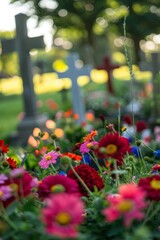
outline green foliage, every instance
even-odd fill
[[[29,0],[19,0],[11,0],[12,3],[16,2],[20,2],[23,4],[27,2],[32,3],[31,7],[35,9],[35,12],[39,19],[46,18],[50,17],[49,18],[53,19],[55,26],[59,29],[63,28],[68,28],[73,27],[80,30],[80,31],[85,32],[88,34],[88,38],[91,42],[90,36],[91,38],[91,32],[93,32],[93,27],[96,21],[97,17],[102,15],[101,14],[105,11],[107,5],[107,1],[105,0],[100,0],[102,1],[96,0],[92,1],[86,0],[78,1],[70,0],[62,1],[64,0],[59,0],[53,1],[53,5],[50,9],[50,4],[42,5],[40,0],[33,1]]]
[[[12,76],[19,73],[18,60],[18,58],[17,53],[14,53],[10,54],[2,55],[0,59],[0,72],[4,74],[5,75]],[[15,37],[15,32],[10,32],[4,31],[6,32],[0,32],[0,40],[3,39],[10,39]],[[1,46],[1,41],[0,43],[0,48]]]
[[[101,164],[93,149],[91,149],[88,155],[92,155],[92,159],[98,163],[97,175],[98,173],[104,181],[104,186],[100,191],[96,186],[90,195],[79,198],[85,204],[84,221],[77,226],[76,230],[79,234],[76,240],[107,240],[158,240],[160,236],[159,227],[159,215],[160,205],[158,201],[149,201],[144,194],[143,200],[145,204],[143,209],[144,217],[141,222],[131,211],[139,211],[139,206],[135,199],[139,199],[139,193],[134,190],[129,193],[129,187],[134,186],[138,187],[137,183],[142,178],[154,175],[152,168],[155,163],[154,153],[154,149],[158,149],[159,145],[139,146],[142,151],[138,157],[128,152],[123,157],[123,162],[121,166],[107,167]],[[55,236],[54,228],[52,234],[48,235],[46,229],[46,224],[43,220],[43,214],[42,210],[47,204],[47,200],[41,200],[38,196],[38,190],[40,182],[47,176],[51,176],[59,174],[61,169],[65,175],[71,167],[80,165],[84,166],[83,162],[74,160],[67,156],[69,160],[68,166],[63,169],[61,167],[62,154],[66,151],[75,155],[72,149],[73,145],[78,142],[85,143],[83,137],[89,134],[84,127],[76,125],[73,116],[70,116],[65,119],[57,120],[56,124],[60,127],[62,125],[64,129],[65,133],[61,141],[50,133],[50,137],[47,141],[42,139],[40,135],[36,138],[41,143],[36,147],[29,146],[25,149],[21,149],[22,153],[23,151],[21,164],[32,177],[36,177],[39,182],[35,183],[30,194],[24,198],[23,194],[5,209],[1,203],[0,220],[0,234],[4,240],[26,240],[35,239],[57,240],[62,239]],[[45,153],[36,154],[36,150],[42,150],[44,146],[47,147],[46,153],[56,150],[60,154],[53,165],[50,164],[47,169],[42,169],[38,164]],[[107,197],[112,197],[112,208],[116,203],[115,199],[123,200],[114,211],[119,211],[119,215],[112,215],[116,219],[107,220],[103,211],[111,208],[111,204]],[[8,153],[0,155],[1,160],[0,165],[0,173],[4,173],[11,178],[14,171],[8,166],[4,165],[5,160]],[[95,137],[98,142],[101,138],[111,133],[105,126],[101,129],[97,129],[98,133]],[[124,219],[130,216],[134,216],[130,226],[126,226]],[[123,183],[127,188],[124,195],[119,191]],[[137,133],[133,137],[132,144],[133,146],[139,139]],[[127,201],[132,201],[131,209],[125,208]],[[53,197],[61,193],[55,192],[49,192]],[[49,220],[52,227],[52,221],[57,223],[56,217]],[[150,160],[146,161],[144,155],[145,150]],[[157,189],[155,188],[151,189],[159,194],[159,184]],[[68,227],[62,224],[59,231]],[[115,163],[116,159],[109,159],[110,163]],[[86,176],[88,182],[91,184],[90,179],[91,176]],[[18,179],[21,179],[23,175],[14,176]],[[19,184],[21,192],[23,188],[23,184]],[[71,131],[65,131],[69,126]],[[67,237],[64,237],[65,240],[72,240]],[[64,199],[65,204],[69,199]],[[63,158],[63,164],[67,163]],[[77,149],[78,155],[81,152]],[[156,171],[156,176],[160,174]],[[25,186],[29,187],[27,182]],[[102,160],[106,161],[107,157]],[[63,146],[64,142],[67,146]],[[60,150],[57,150],[57,145]],[[157,160],[160,159],[158,155]],[[111,145],[108,141],[107,144]],[[0,185],[4,186],[1,182]],[[120,145],[123,144],[123,140]],[[103,129],[103,134],[101,134]]]

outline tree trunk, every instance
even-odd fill
[[[140,46],[139,42],[140,44],[140,39],[135,36],[132,36],[132,37],[134,44],[134,48],[135,60],[135,64],[139,65],[140,59],[141,61],[140,56]]]

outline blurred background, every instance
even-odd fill
[[[78,67],[91,66],[90,76],[82,76],[78,78],[78,84],[81,90],[85,105],[86,111],[92,112],[95,118],[103,114],[107,117],[113,117],[117,116],[120,105],[122,113],[131,113],[134,109],[128,104],[134,100],[135,106],[135,113],[140,118],[147,119],[153,115],[153,106],[159,104],[158,94],[154,90],[155,78],[156,80],[156,88],[159,88],[159,70],[160,34],[160,0],[154,0],[75,0],[4,0],[0,2],[0,45],[2,40],[15,38],[16,34],[15,15],[22,13],[26,14],[28,18],[27,22],[28,34],[29,38],[37,36],[43,35],[45,44],[45,48],[40,50],[34,49],[30,50],[30,55],[32,62],[34,88],[36,95],[36,103],[39,113],[47,113],[53,120],[57,111],[60,110],[66,111],[72,107],[73,98],[72,100],[70,89],[72,84],[69,76],[61,78],[57,75],[60,71],[65,73],[70,66],[66,59],[70,53],[75,53],[79,55]],[[2,44],[0,46],[0,138],[7,138],[9,134],[15,131],[19,122],[24,117],[24,110],[22,98],[23,86],[19,66],[19,61],[17,52],[6,54],[2,54]],[[152,57],[155,52],[158,60],[152,65]],[[159,112],[154,112],[154,117],[157,113],[156,122],[159,125]]]

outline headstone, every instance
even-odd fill
[[[154,110],[154,117],[160,120],[160,75],[158,80],[158,76],[160,73],[160,54],[158,53],[152,53],[151,56],[152,62],[151,60],[152,69],[153,79],[152,77],[153,89],[153,98],[154,106],[153,104]]]
[[[31,38],[28,37],[27,28],[27,16],[23,14],[19,14],[15,16],[16,24],[16,37],[13,39],[6,40],[2,40],[2,54],[7,54],[16,51],[18,52],[19,59],[20,73],[22,78],[23,84],[23,97],[25,116],[23,120],[20,123],[18,127],[18,139],[26,141],[34,128],[39,126],[39,127],[43,126],[45,121],[46,121],[46,116],[38,116],[37,112],[36,99],[35,93],[34,90],[33,79],[32,66],[29,51],[32,49],[42,49],[45,47],[42,36]]]
[[[143,71],[152,71],[152,66],[148,60],[146,56],[145,52],[141,51],[139,53],[140,60],[139,65],[140,70]]]
[[[78,124],[80,124],[85,121],[85,108],[84,101],[79,85],[78,87],[77,78],[80,76],[90,76],[90,72],[92,68],[91,66],[85,66],[81,68],[78,68],[76,64],[76,61],[79,60],[78,54],[74,53],[71,54],[70,53],[67,59],[68,70],[64,72],[60,73],[60,72],[57,73],[59,78],[70,78],[72,81],[71,93],[72,97],[73,111],[78,114],[79,118],[77,121]]]
[[[141,59],[140,68],[143,72],[143,70],[147,70],[152,72],[152,76],[153,92],[153,111],[152,115],[150,119],[151,124],[155,125],[158,119],[160,120],[160,94],[160,82],[158,78],[158,75],[160,71],[160,53],[156,52],[151,53],[151,61],[147,61],[146,57],[145,59],[145,55],[142,51],[141,55]]]
[[[134,99],[130,102],[129,102],[125,108],[125,111],[130,113],[134,112],[133,113],[138,115],[142,109],[142,106],[140,102],[135,99]]]
[[[83,45],[80,50],[80,57],[83,61],[84,63],[90,65],[94,66],[95,65],[94,56],[94,51],[92,46],[88,44],[83,44]]]
[[[112,77],[111,75],[113,70],[120,67],[118,66],[120,65],[112,64],[109,57],[105,57],[103,61],[103,64],[102,65],[97,67],[98,70],[106,70],[108,74],[108,89],[109,93],[113,94],[114,92],[113,86],[112,83]]]

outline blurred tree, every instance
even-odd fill
[[[31,5],[32,13],[34,8],[34,15],[38,16],[39,20],[46,18],[52,19],[57,31],[61,31],[63,29],[67,29],[70,36],[77,38],[77,41],[89,44],[90,46],[94,48],[94,27],[99,16],[99,18],[105,14],[105,10],[107,7],[107,0],[80,0],[82,1],[74,0],[11,0],[11,3],[19,2],[22,4],[26,3]],[[101,20],[103,19],[99,19],[99,21]]]
[[[159,33],[160,27],[159,21],[160,19],[160,0],[88,0],[9,0],[13,3],[18,3],[25,4],[30,7],[31,11],[28,11],[33,15],[38,16],[38,20],[47,19],[52,19],[53,21],[57,36],[65,37],[66,36],[75,40],[74,43],[79,47],[82,42],[84,46],[86,43],[90,45],[92,50],[94,47],[96,37],[97,39],[97,34],[101,35],[107,34],[110,38],[112,31],[119,32],[123,37],[124,33],[124,24],[123,26],[124,18],[128,10],[128,14],[126,22],[126,26],[127,36],[133,40],[135,49],[135,62],[139,61],[139,42],[143,39],[148,35],[152,33]],[[108,42],[106,36],[104,36],[105,40],[104,49],[104,54]],[[96,48],[94,55],[96,59],[98,52]],[[101,38],[100,40],[101,44],[102,44]]]
[[[18,74],[19,70],[18,63],[18,58],[17,53],[11,53],[13,54],[2,55],[0,58],[0,69],[1,77],[6,76],[12,76],[16,74]],[[0,32],[0,40],[3,39],[7,39],[14,38],[15,34],[15,32],[9,32],[5,31],[7,32]]]
[[[126,19],[126,28],[127,36],[131,38],[132,39],[134,43],[135,55],[135,61],[138,63],[140,59],[139,58],[140,44],[139,46],[140,40],[144,39],[147,35],[154,33],[158,34],[160,31],[160,1],[158,0],[113,0],[116,1],[119,6],[125,6],[128,11],[128,15]],[[122,19],[117,19],[116,24],[120,33],[123,35],[124,31],[124,25],[123,27],[124,18],[120,18]],[[118,6],[117,11],[119,8]]]

